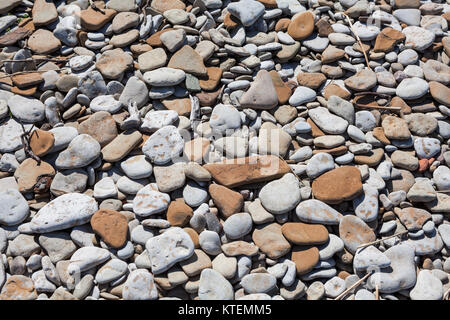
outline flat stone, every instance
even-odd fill
[[[257,74],[250,88],[246,92],[239,100],[241,107],[256,109],[271,109],[278,104],[278,97],[273,83],[272,78],[269,73],[265,70],[260,70]]]
[[[89,31],[95,31],[101,28],[114,18],[117,12],[111,9],[101,9],[105,12],[104,14],[89,7],[87,10],[82,10],[80,13],[80,20],[82,28]]]
[[[53,33],[45,29],[37,29],[28,39],[28,45],[31,50],[38,54],[43,54],[43,55],[51,53],[57,50],[61,47],[61,43],[59,39],[54,36]]]
[[[288,253],[291,248],[291,246],[287,240],[283,236],[280,225],[276,223],[270,223],[268,224],[256,226],[253,232],[252,237],[254,242],[260,249],[263,252],[271,259],[276,259]]]
[[[303,40],[310,36],[314,29],[314,15],[309,11],[305,11],[307,12],[302,12],[294,16],[291,21],[288,27],[287,31],[290,36],[296,40]]]
[[[360,194],[362,190],[361,175],[359,170],[354,167],[348,166],[344,166],[325,173],[313,181],[312,186],[312,191],[316,199],[332,204],[339,203],[346,200],[351,200]]]
[[[444,289],[442,283],[438,278],[434,276],[430,270],[421,270],[418,274],[416,283],[414,287],[410,292],[410,296],[412,300],[442,300],[443,294]]]
[[[185,201],[176,200],[178,201],[172,201],[169,206],[167,212],[167,219],[170,223],[171,226],[183,227],[188,224],[189,221],[193,214],[193,210],[188,205],[183,202]]]
[[[346,130],[348,126],[348,122],[340,117],[332,114],[326,108],[322,107],[317,107],[309,110],[308,114],[310,117],[319,128],[325,132],[331,134],[342,134]]]
[[[178,84],[185,80],[186,76],[185,72],[182,70],[171,68],[160,68],[155,70],[149,71],[144,73],[143,78],[145,82],[152,86],[161,87],[173,86]]]
[[[55,140],[54,135],[50,132],[37,129],[35,130],[34,130],[30,136],[30,146],[33,152],[36,156],[41,157],[48,153],[50,151],[54,144]]]
[[[69,169],[80,168],[88,165],[97,158],[100,154],[100,144],[93,138],[87,134],[80,134],[72,140],[66,150],[65,150],[59,154],[54,164],[60,169]]]
[[[99,209],[92,217],[90,222],[93,230],[96,234],[100,235],[103,241],[114,248],[120,248],[125,244],[128,231],[128,222],[125,216],[118,212],[113,210],[105,209]]]
[[[285,161],[282,160],[275,156],[269,155],[265,156],[253,156],[244,158],[227,160],[220,162],[212,163],[202,166],[209,171],[214,179],[222,185],[228,187],[234,187],[252,183],[263,182],[279,178],[290,171],[290,168]]]
[[[93,214],[98,210],[98,205],[94,198],[83,194],[75,193],[70,193],[59,196],[40,209],[30,222],[30,227],[33,232],[38,233],[43,233],[67,229],[71,227],[84,224],[88,222]]]
[[[378,190],[374,187],[364,183],[363,188],[363,193],[353,200],[353,204],[355,215],[362,219],[363,221],[368,222],[375,220],[378,216],[379,205],[378,200]]]
[[[194,245],[188,234],[182,229],[178,227],[174,227],[160,235],[149,239],[145,246],[149,255],[152,265],[152,274],[159,274],[167,270],[176,263],[187,259],[194,254]]]
[[[201,273],[200,277],[200,281],[198,291],[198,295],[200,300],[234,300],[234,291],[232,286],[230,282],[222,275],[218,272],[212,269],[204,269]]]
[[[142,134],[137,130],[131,129],[123,132],[102,148],[101,153],[104,160],[110,162],[117,162],[124,158],[130,152],[137,146],[139,145],[142,140]]]
[[[21,275],[13,275],[8,278],[3,286],[2,290],[0,293],[0,299],[5,300],[33,300],[37,299],[37,293],[34,286],[32,279],[28,277]]]
[[[154,276],[148,270],[144,269],[138,269],[131,272],[130,273],[123,287],[122,292],[122,296],[124,300],[156,300],[158,296],[158,290],[154,281]]]
[[[387,116],[387,117],[383,119],[382,124],[385,136],[390,139],[393,139],[406,140],[410,138],[411,134],[408,128],[408,124],[407,123],[404,119],[396,117],[391,116]]]
[[[78,127],[78,132],[81,134],[87,134],[96,140],[97,140],[101,147],[103,147],[113,140],[117,135],[117,128],[114,120],[110,113],[106,111],[98,111],[91,115],[87,120],[82,122]]]
[[[299,222],[289,222],[282,225],[282,232],[286,239],[291,242],[297,245],[315,245],[322,244],[327,242],[329,237],[327,229],[323,225],[315,224],[307,224]]]
[[[100,57],[97,61],[96,67],[105,78],[110,79],[116,79],[120,77],[125,71],[133,66],[133,60],[132,56],[126,53],[122,49],[118,48],[117,49],[105,51]]]
[[[38,165],[37,161],[31,158],[27,158],[21,163],[14,173],[14,177],[17,181],[19,191],[24,192],[28,192],[33,191],[36,185],[39,181],[41,177],[53,177],[55,174],[55,170],[49,163],[42,161]]]
[[[156,185],[149,184],[140,190],[138,192],[133,200],[133,212],[139,216],[145,217],[165,211],[168,207],[170,200],[170,198],[168,194],[157,191]]]
[[[185,45],[172,56],[167,66],[168,68],[179,69],[184,71],[184,72],[199,76],[207,76],[207,70],[203,63],[203,59],[193,48],[188,45]]]
[[[143,72],[151,71],[165,66],[167,61],[167,56],[164,49],[160,48],[156,48],[152,50],[151,50],[140,55],[139,55],[138,59],[139,69]]]
[[[427,210],[411,207],[408,208],[401,209],[395,212],[404,226],[410,231],[417,231],[421,229],[425,222],[431,219],[431,215]]]
[[[243,25],[247,27],[253,25],[257,20],[257,19],[263,15],[265,10],[264,5],[257,1],[252,0],[248,1],[242,1],[232,3],[228,4],[227,9],[230,14],[238,19]]]
[[[354,257],[353,265],[356,270],[361,271],[373,268],[386,268],[390,266],[390,259],[382,252],[372,245],[364,248],[358,249]]]
[[[361,219],[356,216],[350,215],[345,215],[341,220],[339,227],[339,236],[344,242],[346,249],[353,254],[357,251],[357,247],[362,244],[364,244],[376,240],[376,236],[370,227]]]
[[[258,149],[259,153],[264,155],[267,154],[277,155],[281,157],[285,156],[292,141],[291,136],[286,132],[270,122],[265,122],[261,127],[259,131],[258,144]]]
[[[149,137],[145,143],[142,148],[143,153],[153,162],[158,165],[162,165],[167,163],[172,160],[177,159],[183,151],[184,146],[184,142],[177,128],[171,125],[169,125],[158,130]]]
[[[245,292],[250,294],[255,293],[265,293],[269,292],[274,289],[275,289],[277,280],[274,276],[268,273],[255,273],[249,274],[244,276],[241,280],[240,285],[244,288]]]
[[[259,197],[264,208],[273,214],[282,214],[290,211],[295,208],[301,199],[299,180],[292,173],[288,173],[280,179],[272,181],[267,184],[260,190]]]
[[[24,97],[19,95],[15,95],[8,100],[8,105],[13,116],[22,121],[28,123],[33,123],[38,122],[43,120],[45,116],[45,105],[40,101],[36,99],[32,98]]]
[[[296,267],[297,275],[302,275],[307,273],[313,269],[315,265],[319,262],[319,251],[317,247],[313,246],[294,246],[292,250],[291,256],[291,260],[295,263]]]
[[[313,223],[329,225],[335,225],[339,224],[340,220],[342,219],[342,215],[337,211],[323,202],[319,200],[314,199],[311,199],[300,202],[296,209],[297,217],[302,221],[308,223]]]
[[[239,212],[243,205],[243,198],[241,194],[222,186],[214,184],[211,184],[208,190],[215,204],[218,208],[225,218],[227,218],[236,213]]]
[[[20,192],[15,189],[10,188],[8,189],[3,189],[0,193],[0,222],[2,225],[11,226],[17,225],[26,219],[30,212],[29,207],[27,202]]]

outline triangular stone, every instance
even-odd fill
[[[240,100],[241,106],[245,108],[262,109],[271,109],[278,105],[278,97],[271,77],[269,73],[265,70],[260,70],[256,76],[254,81],[248,91],[244,94]]]
[[[173,55],[169,62],[168,67],[182,70],[188,73],[199,76],[207,76],[207,70],[203,62],[203,58],[191,47],[189,45],[185,45]]]

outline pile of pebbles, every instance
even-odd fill
[[[256,299],[437,300],[448,299],[450,266],[450,87],[450,37],[448,32],[450,2],[409,0],[238,0],[124,0],[92,1],[0,0],[0,299],[87,299],[91,300],[174,299]]]

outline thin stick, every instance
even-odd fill
[[[373,271],[368,273],[365,276],[356,282],[351,286],[343,292],[338,296],[334,299],[336,300],[340,300],[348,293],[353,289],[355,288],[365,280],[371,275]]]
[[[379,243],[382,241],[392,238],[397,236],[402,235],[408,232],[408,230],[405,230],[403,231],[390,236],[386,237],[385,238],[374,241],[364,244],[361,245],[357,247],[357,249],[364,248],[371,245]]]
[[[376,300],[379,300],[379,288],[378,284],[376,284],[375,297]]]
[[[355,31],[353,27],[353,25],[351,21],[350,20],[349,16],[344,13],[342,14],[346,17],[352,31],[355,36],[356,37],[359,44],[364,55],[367,66],[368,69],[372,71],[372,70],[369,65],[369,61],[365,49],[364,51],[363,45],[359,37]]]

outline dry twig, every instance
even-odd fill
[[[365,276],[360,279],[347,289],[335,298],[335,300],[342,300],[342,298],[346,296],[351,290],[355,288],[364,281],[371,275],[373,271],[369,272],[365,275]]]
[[[349,17],[349,16],[344,13],[342,14],[346,17],[352,31],[352,32],[355,36],[356,37],[359,44],[362,52],[363,52],[366,63],[367,64],[367,68],[372,71],[371,66],[370,68],[369,62],[366,51],[365,51],[361,40],[355,31],[353,27],[353,25]]]
[[[358,246],[357,249],[368,247],[368,246],[380,243],[380,242],[397,236],[402,235],[408,232],[408,230],[404,230],[404,231],[399,232],[390,236],[378,240],[363,244]]]

